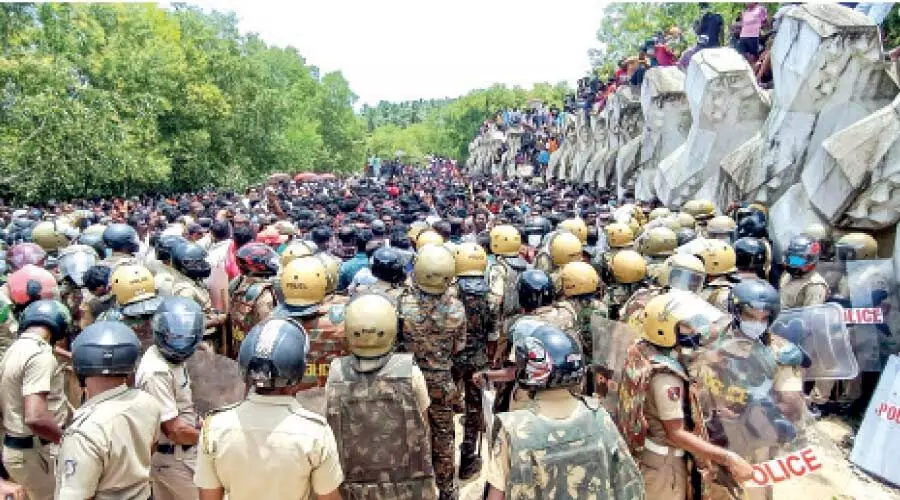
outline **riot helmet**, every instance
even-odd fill
[[[736,258],[736,266],[739,271],[754,272],[758,277],[763,278],[765,274],[765,269],[767,264],[768,254],[767,248],[761,239],[750,237],[745,237],[737,240],[734,245],[734,249]]]
[[[775,320],[781,309],[779,294],[768,282],[758,279],[747,279],[740,282],[731,289],[728,299],[728,310],[731,315],[734,326],[747,336],[754,339],[758,339],[762,337]]]
[[[57,300],[44,299],[31,302],[24,310],[18,318],[19,330],[20,333],[32,326],[42,326],[47,328],[51,333],[51,343],[66,338],[72,323],[71,315],[68,309],[64,304]]]
[[[207,259],[207,252],[200,246],[194,243],[188,243],[174,248],[173,257],[174,268],[189,278],[196,280],[204,279],[209,277],[211,273],[211,267]]]
[[[525,311],[531,311],[543,306],[552,304],[554,293],[553,286],[549,277],[544,271],[538,270],[528,270],[523,272],[519,276],[517,285],[518,291],[518,303]]]
[[[371,272],[374,277],[380,280],[393,284],[400,284],[404,282],[406,278],[404,260],[400,253],[395,249],[390,247],[381,247],[372,254]]]
[[[397,308],[393,301],[386,296],[379,293],[363,293],[350,300],[345,309],[344,318],[344,330],[349,346],[349,350],[356,356],[363,359],[370,359],[382,357],[393,349],[399,326]]]
[[[523,335],[516,336],[514,345],[516,365],[516,378],[518,385],[527,390],[539,390],[577,386],[581,384],[586,372],[586,366],[580,344],[558,327],[548,324],[544,324]]]
[[[107,248],[114,252],[120,252],[130,254],[134,254],[138,252],[139,248],[139,242],[137,233],[134,228],[126,224],[117,223],[109,226],[103,231],[103,241]]]
[[[306,332],[300,324],[290,319],[272,318],[259,323],[250,330],[241,344],[238,360],[242,373],[248,386],[263,389],[282,388],[294,385],[301,381],[306,371],[306,359],[309,349],[309,341]]]
[[[251,242],[240,247],[235,254],[237,265],[242,274],[247,276],[266,277],[271,277],[276,275],[279,269],[278,262],[278,256],[274,249],[267,245],[255,242]]]
[[[818,262],[821,255],[821,247],[818,241],[811,237],[806,235],[799,235],[791,238],[783,257],[783,263],[787,272],[795,277],[801,276],[814,270]]]
[[[171,363],[180,363],[189,358],[196,350],[202,340],[205,329],[205,316],[200,306],[194,301],[183,297],[171,296],[164,299],[159,306],[153,316],[151,323],[155,344],[161,355]]]
[[[134,372],[141,348],[139,340],[133,330],[123,323],[116,321],[100,321],[92,324],[82,330],[72,344],[72,362],[75,373],[80,377],[105,376],[127,376]]]

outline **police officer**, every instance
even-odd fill
[[[397,299],[403,291],[406,280],[405,266],[403,257],[397,249],[390,247],[382,247],[375,251],[372,256],[371,271],[372,275],[376,278],[377,282],[366,285],[362,285],[357,288],[357,293],[368,291],[379,291]]]
[[[248,331],[256,324],[269,317],[276,306],[276,300],[272,284],[272,278],[278,273],[278,255],[272,248],[261,243],[254,242],[242,246],[236,253],[236,259],[241,275],[233,279],[230,284],[231,305],[229,315],[231,320],[234,352],[238,352],[240,343]],[[289,246],[286,253],[293,248]]]
[[[206,259],[206,251],[194,242],[176,246],[173,252],[173,261],[176,274],[172,289],[173,295],[188,298],[198,303],[205,314],[206,331],[205,336],[207,341],[211,341],[215,348],[216,352],[224,352],[224,345],[221,338],[215,338],[216,327],[224,322],[226,317],[224,312],[216,310],[213,306],[209,291],[201,281],[210,276],[211,272],[210,264]]]
[[[519,274],[527,269],[527,263],[518,256],[521,243],[521,236],[518,230],[512,225],[498,225],[491,229],[489,236],[490,252],[496,261],[488,269],[488,284],[491,288],[492,308],[497,315],[496,326],[502,326],[505,319],[519,312],[519,307],[517,303],[517,283]],[[489,340],[496,341],[500,338],[500,331],[494,333]]]
[[[62,500],[82,500],[88,498],[119,498],[150,499],[150,479],[151,449],[155,442],[161,419],[161,406],[153,397],[141,390],[130,388],[127,379],[135,371],[135,364],[140,352],[140,343],[133,331],[120,322],[97,322],[82,331],[71,347],[75,372],[83,381],[89,398],[75,413],[63,436],[56,469],[56,498]]]
[[[70,417],[64,389],[64,376],[53,353],[53,343],[65,338],[71,325],[71,317],[64,304],[55,300],[38,300],[26,307],[19,319],[20,334],[17,340],[11,345],[0,363],[0,404],[5,432],[2,456],[4,465],[11,479],[22,486],[31,500],[50,500],[54,497],[55,465],[62,429]]]
[[[115,297],[117,308],[109,309],[97,318],[102,321],[121,321],[134,330],[141,342],[142,350],[148,350],[154,343],[151,321],[153,316],[163,299],[157,295],[153,278],[149,271],[144,266],[125,264],[116,267],[110,278],[110,285],[112,293]]]
[[[688,377],[684,364],[699,346],[699,333],[686,321],[696,310],[696,304],[692,304],[690,295],[668,293],[651,299],[645,307],[646,315],[642,339],[630,347],[622,370],[623,380],[619,386],[618,427],[639,464],[644,480],[647,498],[688,499],[688,476],[685,452],[703,461],[724,466],[739,483],[749,479],[753,471],[751,464],[735,453],[710,443],[705,439],[705,427],[699,423],[704,421],[696,398],[689,397]]]
[[[135,386],[149,393],[162,407],[161,420],[162,434],[152,460],[151,476],[154,499],[167,500],[197,499],[198,495],[192,481],[197,458],[196,445],[199,437],[198,420],[191,393],[191,382],[184,363],[196,350],[203,337],[203,313],[198,303],[182,297],[167,297],[157,309],[152,320],[153,337],[155,342],[142,356],[136,374]]]
[[[490,310],[489,294],[490,290],[484,277],[487,266],[487,256],[485,250],[476,243],[467,242],[458,244],[455,255],[457,283],[455,287],[458,297],[465,307],[467,326],[465,347],[454,356],[452,374],[457,387],[462,383],[465,412],[463,423],[463,439],[460,445],[460,454],[459,477],[464,481],[479,474],[482,464],[481,457],[476,454],[481,435],[484,428],[481,391],[472,379],[473,374],[486,368],[493,349],[488,347],[488,335],[496,329],[494,322],[496,317]]]
[[[663,226],[658,226],[646,230],[638,240],[638,252],[645,257],[647,261],[647,274],[653,280],[657,280],[666,259],[673,254],[677,245],[677,235],[671,228]]]
[[[163,295],[173,295],[173,286],[175,282],[177,274],[173,265],[173,255],[176,247],[187,244],[188,240],[179,235],[162,235],[156,240],[155,247],[155,259],[148,260],[146,266],[154,276],[154,282],[159,293]]]
[[[499,414],[493,432],[491,459],[487,468],[486,483],[487,499],[521,498],[536,499],[573,497],[584,498],[635,499],[644,498],[644,488],[637,466],[607,413],[594,398],[573,396],[584,379],[586,367],[579,344],[563,331],[550,325],[536,327],[531,333],[518,336],[515,345],[516,382],[524,391],[533,395],[534,404],[520,410]],[[544,460],[541,475],[533,475],[531,467],[519,468],[517,464],[530,462],[538,451]]]
[[[252,390],[245,401],[221,408],[205,419],[199,443],[200,450],[195,480],[204,500],[221,500],[227,495],[234,499],[263,497],[267,500],[283,500],[308,499],[313,492],[320,500],[340,500],[339,488],[344,479],[334,435],[325,418],[303,408],[294,396],[302,387],[301,381],[306,371],[306,335],[301,326],[291,319],[271,318],[255,326],[245,337],[238,358],[242,373]],[[277,441],[270,438],[277,429]]]
[[[135,256],[139,250],[140,245],[137,234],[134,228],[126,224],[117,223],[107,226],[103,233],[102,237],[106,248],[110,250],[111,254],[101,261],[114,270],[121,265],[138,265],[139,261]]]
[[[395,303],[390,297],[377,292],[356,295],[347,305],[344,322],[352,355],[333,359],[325,389],[328,422],[335,434],[341,467],[347,475],[341,489],[344,498],[412,498],[433,499],[437,497],[430,443],[427,437],[427,409],[430,403],[425,379],[410,354],[393,353],[399,323]]]
[[[737,270],[735,250],[725,241],[708,239],[703,242],[697,255],[704,263],[708,281],[702,295],[707,302],[723,311],[727,311],[727,298],[731,288],[737,280],[733,275]]]
[[[609,310],[609,317],[614,320],[625,319],[628,313],[624,307],[631,296],[645,285],[647,274],[647,264],[645,259],[639,254],[633,250],[627,249],[622,249],[613,256],[609,264],[613,282],[607,287],[607,302]]]
[[[284,301],[273,310],[272,317],[293,319],[303,327],[309,341],[309,346],[306,354],[308,361],[306,365],[307,375],[302,382],[303,388],[323,387],[328,375],[328,370],[333,359],[347,355],[343,322],[344,314],[344,303],[327,303],[326,293],[332,281],[325,266],[327,261],[316,256],[309,256],[293,260],[283,269],[280,281]]]
[[[781,297],[781,307],[786,309],[823,304],[829,296],[829,289],[826,282],[815,269],[821,254],[821,244],[810,236],[800,235],[791,238],[783,257],[783,264],[785,272],[781,277],[780,291]]]
[[[413,354],[425,377],[432,400],[428,411],[432,442],[432,459],[441,499],[456,499],[458,494],[454,478],[455,473],[453,444],[454,433],[452,404],[455,390],[451,373],[451,356],[460,351],[466,343],[466,321],[464,305],[448,289],[456,273],[456,257],[444,246],[426,245],[418,253],[414,268],[414,285],[411,291],[400,298],[400,311],[402,322],[400,344],[406,351]]]
[[[559,272],[562,267],[570,262],[579,261],[583,259],[583,245],[576,235],[566,230],[560,230],[550,234],[547,244],[546,250],[541,251],[535,258],[535,267],[549,274],[551,278],[554,288],[557,292],[561,292],[561,285],[559,279]]]

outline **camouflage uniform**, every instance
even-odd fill
[[[384,358],[384,365],[375,371],[365,372],[357,370],[359,361],[351,355],[333,360],[326,385],[327,420],[333,430],[345,477],[341,489],[342,498],[379,500],[384,499],[434,499],[436,491],[431,451],[427,441],[427,426],[422,412],[417,403],[411,379],[414,363],[411,354],[394,354]]]
[[[495,453],[502,453],[501,446],[508,448],[509,469],[504,490],[506,498],[514,499],[545,498],[596,498],[639,499],[644,497],[643,481],[636,465],[610,417],[594,398],[586,398],[586,404],[579,404],[573,415],[565,419],[544,418],[535,407],[497,415],[499,421],[495,428]]]
[[[477,446],[479,433],[485,431],[482,410],[482,400],[480,388],[472,381],[472,376],[475,372],[483,370],[488,366],[487,349],[488,334],[495,329],[495,317],[491,314],[489,302],[489,292],[483,279],[475,278],[483,287],[483,294],[458,292],[458,297],[465,307],[466,319],[466,338],[465,347],[453,356],[453,378],[457,386],[462,383],[463,387],[465,414],[463,424],[463,438],[460,448],[462,457],[473,455]]]
[[[108,266],[114,271],[120,266],[125,265],[142,265],[142,263],[135,257],[129,254],[114,252],[111,256],[107,257],[100,261],[100,264]]]
[[[489,266],[487,272],[488,282],[491,292],[491,308],[496,316],[495,326],[503,326],[503,320],[519,313],[517,283],[519,274],[527,268],[526,262],[519,258],[497,257],[497,262]],[[496,329],[488,340],[498,340],[501,332]]]
[[[379,280],[369,285],[360,285],[356,290],[356,294],[359,294],[369,292],[377,292],[385,294],[395,300],[399,300],[400,297],[406,289],[403,285],[397,285],[381,280]]]
[[[231,321],[235,346],[234,352],[238,352],[240,344],[243,340],[246,333],[255,325],[270,316],[276,304],[271,282],[265,278],[257,277],[240,276],[231,281],[229,291],[231,298],[231,305],[229,316]]]
[[[309,344],[306,372],[301,384],[302,389],[308,389],[316,387],[324,387],[328,377],[331,363],[335,359],[349,354],[343,324],[345,299],[339,296],[329,296],[320,304],[316,304],[306,308],[294,309],[284,305],[280,305],[273,310],[272,317],[289,318],[299,321],[307,333]]]
[[[452,362],[451,357],[456,346],[461,346],[466,340],[466,319],[464,306],[449,290],[441,295],[429,295],[417,289],[403,295],[400,302],[401,331],[397,342],[414,356],[425,377],[431,401],[428,411],[432,443],[432,455],[437,485],[443,496],[453,498],[456,494],[454,456],[455,430],[453,420],[452,402],[455,390],[451,373]]]
[[[174,280],[172,284],[172,294],[178,296],[190,299],[196,302],[201,308],[204,313],[206,328],[204,336],[207,341],[211,341],[216,345],[215,352],[222,353],[225,346],[218,345],[221,340],[216,338],[216,334],[217,330],[216,326],[209,326],[218,318],[216,312],[213,308],[211,297],[207,289],[200,286],[194,281],[176,270],[171,270],[174,274]]]
[[[592,328],[592,319],[596,314],[604,318],[608,318],[608,310],[604,301],[596,297],[570,297],[562,302],[560,306],[567,309],[572,315],[574,319],[574,326],[576,337],[582,348],[582,353],[587,367],[593,367],[594,339],[594,332]],[[595,380],[593,376],[585,377],[585,394],[593,394],[595,389]]]
[[[711,280],[701,292],[701,297],[716,308],[724,312],[728,312],[728,305],[727,300],[734,283],[723,276],[718,276]]]
[[[643,314],[646,304],[653,298],[667,292],[663,288],[655,286],[649,286],[638,290],[625,302],[620,311],[620,319],[638,331],[643,331]]]

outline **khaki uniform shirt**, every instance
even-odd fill
[[[62,365],[58,363],[53,353],[53,347],[37,334],[25,331],[8,349],[0,367],[0,411],[2,411],[3,425],[7,434],[18,437],[32,436],[33,432],[24,422],[24,396],[47,393],[47,401],[48,411],[52,414],[57,425],[62,427],[67,423],[69,416],[69,409],[64,389],[65,383]]]
[[[213,414],[206,419],[201,434],[197,467],[194,482],[201,489],[223,488],[230,498],[239,499],[293,500],[310,498],[312,492],[320,495],[335,491],[344,480],[334,435],[324,418],[303,408],[297,400],[290,396],[265,396],[251,393],[245,401]]]
[[[190,379],[185,364],[172,364],[164,358],[155,345],[149,348],[142,357],[137,372],[135,380],[135,386],[151,395],[161,406],[161,422],[167,422],[177,417],[194,427],[197,423],[197,417],[192,396]],[[172,444],[171,440],[161,433],[158,441],[162,444]]]
[[[784,309],[810,306],[823,304],[829,296],[829,288],[825,280],[820,276],[818,272],[814,271],[795,278],[786,272],[782,274],[780,281],[780,290],[781,304]]]
[[[131,499],[146,499],[150,497],[150,472],[151,448],[156,438],[160,423],[161,407],[151,396],[141,391],[122,385],[91,398],[75,413],[72,424],[67,428],[63,437],[56,470],[57,474],[56,498],[62,500],[81,500],[92,497],[96,500]]]
[[[533,402],[536,406],[538,415],[555,420],[563,420],[572,415],[581,402],[570,395],[569,389],[555,389],[536,392]],[[510,458],[509,445],[504,432],[499,432],[494,442],[490,459],[485,472],[486,482],[498,490],[505,491],[510,469]],[[511,411],[516,410],[511,407]],[[526,406],[522,405],[519,409]]]
[[[663,422],[669,420],[679,420],[684,418],[684,408],[687,391],[684,380],[671,373],[657,372],[652,376],[649,386],[650,393],[646,399],[644,412],[648,426],[647,439],[651,440],[656,444],[664,446],[672,446],[667,438]]]

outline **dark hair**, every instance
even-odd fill
[[[253,232],[250,227],[246,226],[240,226],[236,228],[235,227],[233,236],[235,241],[235,248],[239,248],[248,243],[254,240],[254,236]]]
[[[223,220],[217,220],[212,223],[211,228],[211,232],[213,236],[217,241],[221,241],[229,238],[231,231],[230,222]]]
[[[99,288],[104,288],[108,286],[111,273],[111,269],[109,266],[100,264],[90,267],[85,273],[84,278],[85,288],[88,290],[93,292]]]
[[[372,231],[368,229],[361,229],[356,232],[356,247],[358,252],[366,252],[366,248],[369,243],[375,237]]]

